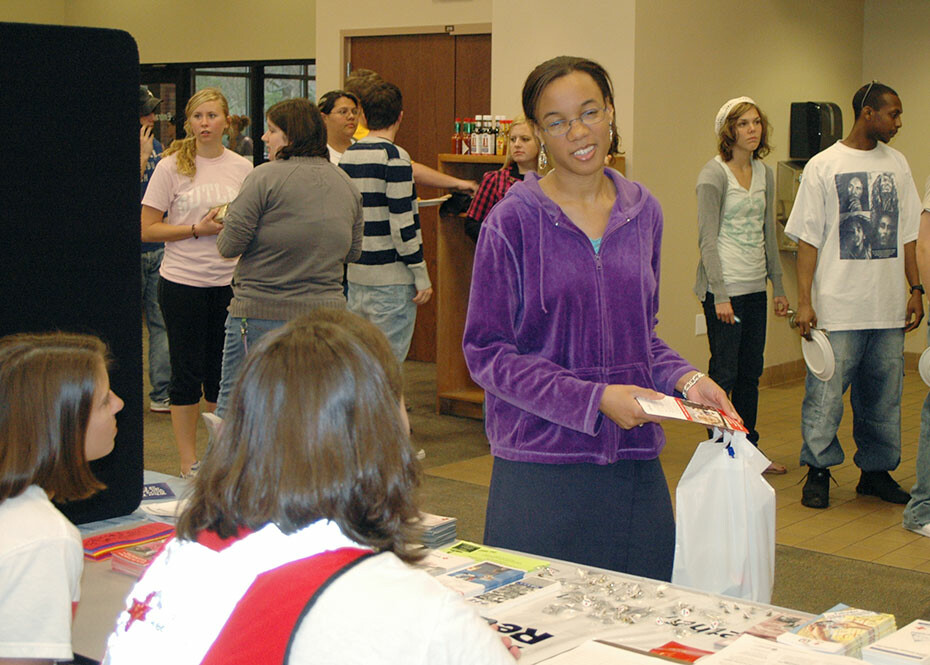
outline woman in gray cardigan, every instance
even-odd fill
[[[360,193],[346,173],[329,162],[326,130],[320,110],[306,99],[288,99],[271,106],[266,113],[268,130],[263,137],[271,161],[254,169],[245,180],[237,197],[229,206],[216,245],[220,255],[230,257],[241,255],[232,280],[233,297],[229,305],[217,415],[223,417],[236,376],[249,347],[266,332],[318,307],[346,308],[342,284],[343,264],[357,259],[361,254],[363,219]]]
[[[758,402],[758,383],[763,367],[767,312],[766,280],[772,283],[775,315],[785,316],[789,305],[783,290],[774,224],[774,181],[772,170],[760,160],[769,153],[767,117],[749,97],[739,97],[726,102],[715,117],[715,131],[718,141],[718,154],[706,163],[699,175],[697,185],[699,244],[701,256],[694,290],[703,303],[711,355],[708,373],[727,392],[749,431],[748,439],[758,446],[759,435],[755,428]],[[774,461],[765,473],[786,473],[786,467]]]

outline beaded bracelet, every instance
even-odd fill
[[[697,372],[689,379],[683,387],[681,391],[682,394],[685,399],[688,399],[688,391],[702,378],[707,375],[701,372]]]

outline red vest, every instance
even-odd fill
[[[239,665],[286,664],[297,627],[324,590],[344,572],[374,553],[369,550],[354,548],[343,548],[321,553],[288,563],[258,575],[240,600],[203,660],[201,665]],[[203,533],[198,541],[205,545],[221,548],[228,545],[233,539],[211,543],[203,542],[211,539]]]

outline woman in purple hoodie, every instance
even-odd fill
[[[486,543],[659,579],[671,577],[674,548],[674,520],[666,481],[658,457],[664,443],[663,429],[636,402],[637,396],[652,399],[677,392],[738,417],[722,389],[688,363],[656,335],[662,215],[658,202],[644,187],[603,166],[615,133],[612,84],[604,68],[588,59],[562,56],[537,66],[523,87],[523,106],[553,170],[543,178],[529,172],[491,212],[477,246],[464,343],[465,357],[474,380],[486,389],[486,426],[494,460],[484,539]]]

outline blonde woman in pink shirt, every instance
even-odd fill
[[[196,475],[199,464],[196,458],[196,432],[201,396],[205,399],[207,412],[215,410],[219,386],[224,338],[224,323],[232,293],[230,285],[237,259],[225,259],[216,250],[216,236],[223,226],[216,218],[219,207],[235,198],[244,179],[253,166],[249,161],[223,146],[223,133],[229,126],[228,103],[221,90],[207,87],[193,95],[186,107],[185,138],[174,141],[164,153],[151,179],[142,204],[142,241],[165,241],[165,254],[160,271],[159,300],[167,329],[171,367],[170,397],[172,424],[180,458],[181,477]]]

